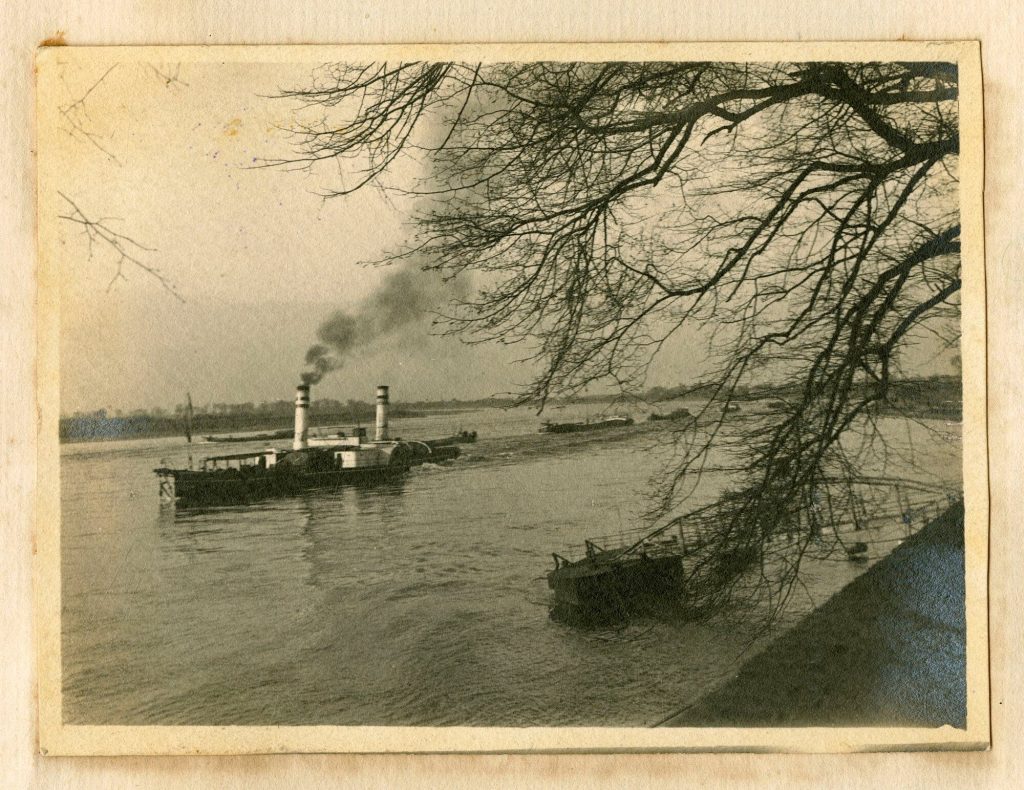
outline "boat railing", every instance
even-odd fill
[[[685,537],[680,531],[667,532],[669,528],[665,527],[655,530],[643,527],[587,538],[580,544],[570,545],[566,553],[573,556],[595,560],[609,559],[629,553],[651,557],[686,554],[700,546],[702,541],[696,536]],[[558,554],[557,569],[559,560],[565,565],[572,562]],[[678,525],[672,523],[670,526],[678,529]]]
[[[876,528],[898,522],[909,528],[937,517],[963,495],[924,484],[911,486],[895,496],[869,497],[859,497],[852,502],[831,502],[832,512],[827,514],[829,506],[824,502],[819,504],[812,515],[822,520],[822,525],[831,528],[836,535]],[[565,553],[569,556],[599,561],[632,554],[653,557],[669,555],[689,555],[704,548],[704,539],[698,534],[686,534],[685,522],[676,521],[655,530],[643,527],[586,538],[583,543],[570,545]],[[560,555],[556,555],[556,568],[573,562]]]

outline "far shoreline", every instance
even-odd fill
[[[161,409],[150,412],[139,410],[128,415],[117,412],[111,418],[106,410],[60,417],[58,430],[59,444],[185,436],[188,419],[184,405],[179,404],[172,415]],[[960,378],[952,376],[933,376],[892,381],[887,398],[873,405],[869,412],[873,415],[962,422],[962,391]],[[191,433],[193,437],[220,436],[287,430],[293,426],[294,414],[291,402],[283,400],[268,404],[216,404],[220,411],[201,411],[192,415]],[[551,399],[546,404],[553,408],[602,404],[658,412],[667,402],[707,397],[707,385],[669,387],[655,387],[642,394],[595,395]],[[512,398],[494,397],[472,400],[428,400],[393,403],[391,419],[408,419],[466,413],[489,409],[507,409],[531,404]],[[310,416],[322,428],[372,423],[374,417],[374,405],[357,401],[319,401],[314,403]],[[785,409],[787,400],[799,396],[794,387],[762,387],[735,390],[728,400],[718,399],[727,406],[767,402],[771,408]]]

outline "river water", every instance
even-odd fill
[[[64,720],[75,724],[648,726],[713,689],[770,638],[731,620],[694,623],[639,619],[615,630],[579,630],[549,619],[544,575],[552,566],[550,555],[591,536],[633,528],[646,503],[649,479],[666,461],[661,437],[648,427],[569,440],[535,433],[540,420],[528,410],[488,410],[393,421],[393,434],[425,439],[474,428],[482,438],[450,466],[421,466],[402,480],[372,489],[346,488],[248,506],[191,512],[160,506],[153,467],[188,464],[188,448],[181,437],[62,446],[62,643]],[[955,487],[959,479],[959,425],[890,419],[885,429],[892,445],[911,451],[928,472]],[[868,567],[842,561],[809,563],[801,592],[789,605],[784,622],[793,622]],[[259,445],[192,445],[195,458]],[[870,550],[874,562],[897,544],[890,529]],[[712,473],[701,485],[705,500],[725,484]],[[556,422],[582,416],[568,407],[552,414]]]

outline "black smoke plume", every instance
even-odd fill
[[[408,265],[389,274],[378,289],[365,300],[354,312],[337,311],[329,316],[316,331],[319,342],[309,348],[305,356],[306,369],[301,376],[303,383],[316,384],[327,374],[339,368],[345,357],[357,348],[391,335],[406,334],[413,338],[426,336],[436,311],[449,301],[463,299],[467,294],[466,284],[458,279],[445,282],[436,272]]]

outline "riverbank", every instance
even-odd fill
[[[960,728],[966,727],[966,683],[963,503],[954,505],[749,661],[726,684],[659,724],[663,726],[902,726],[935,727],[947,724]]]

